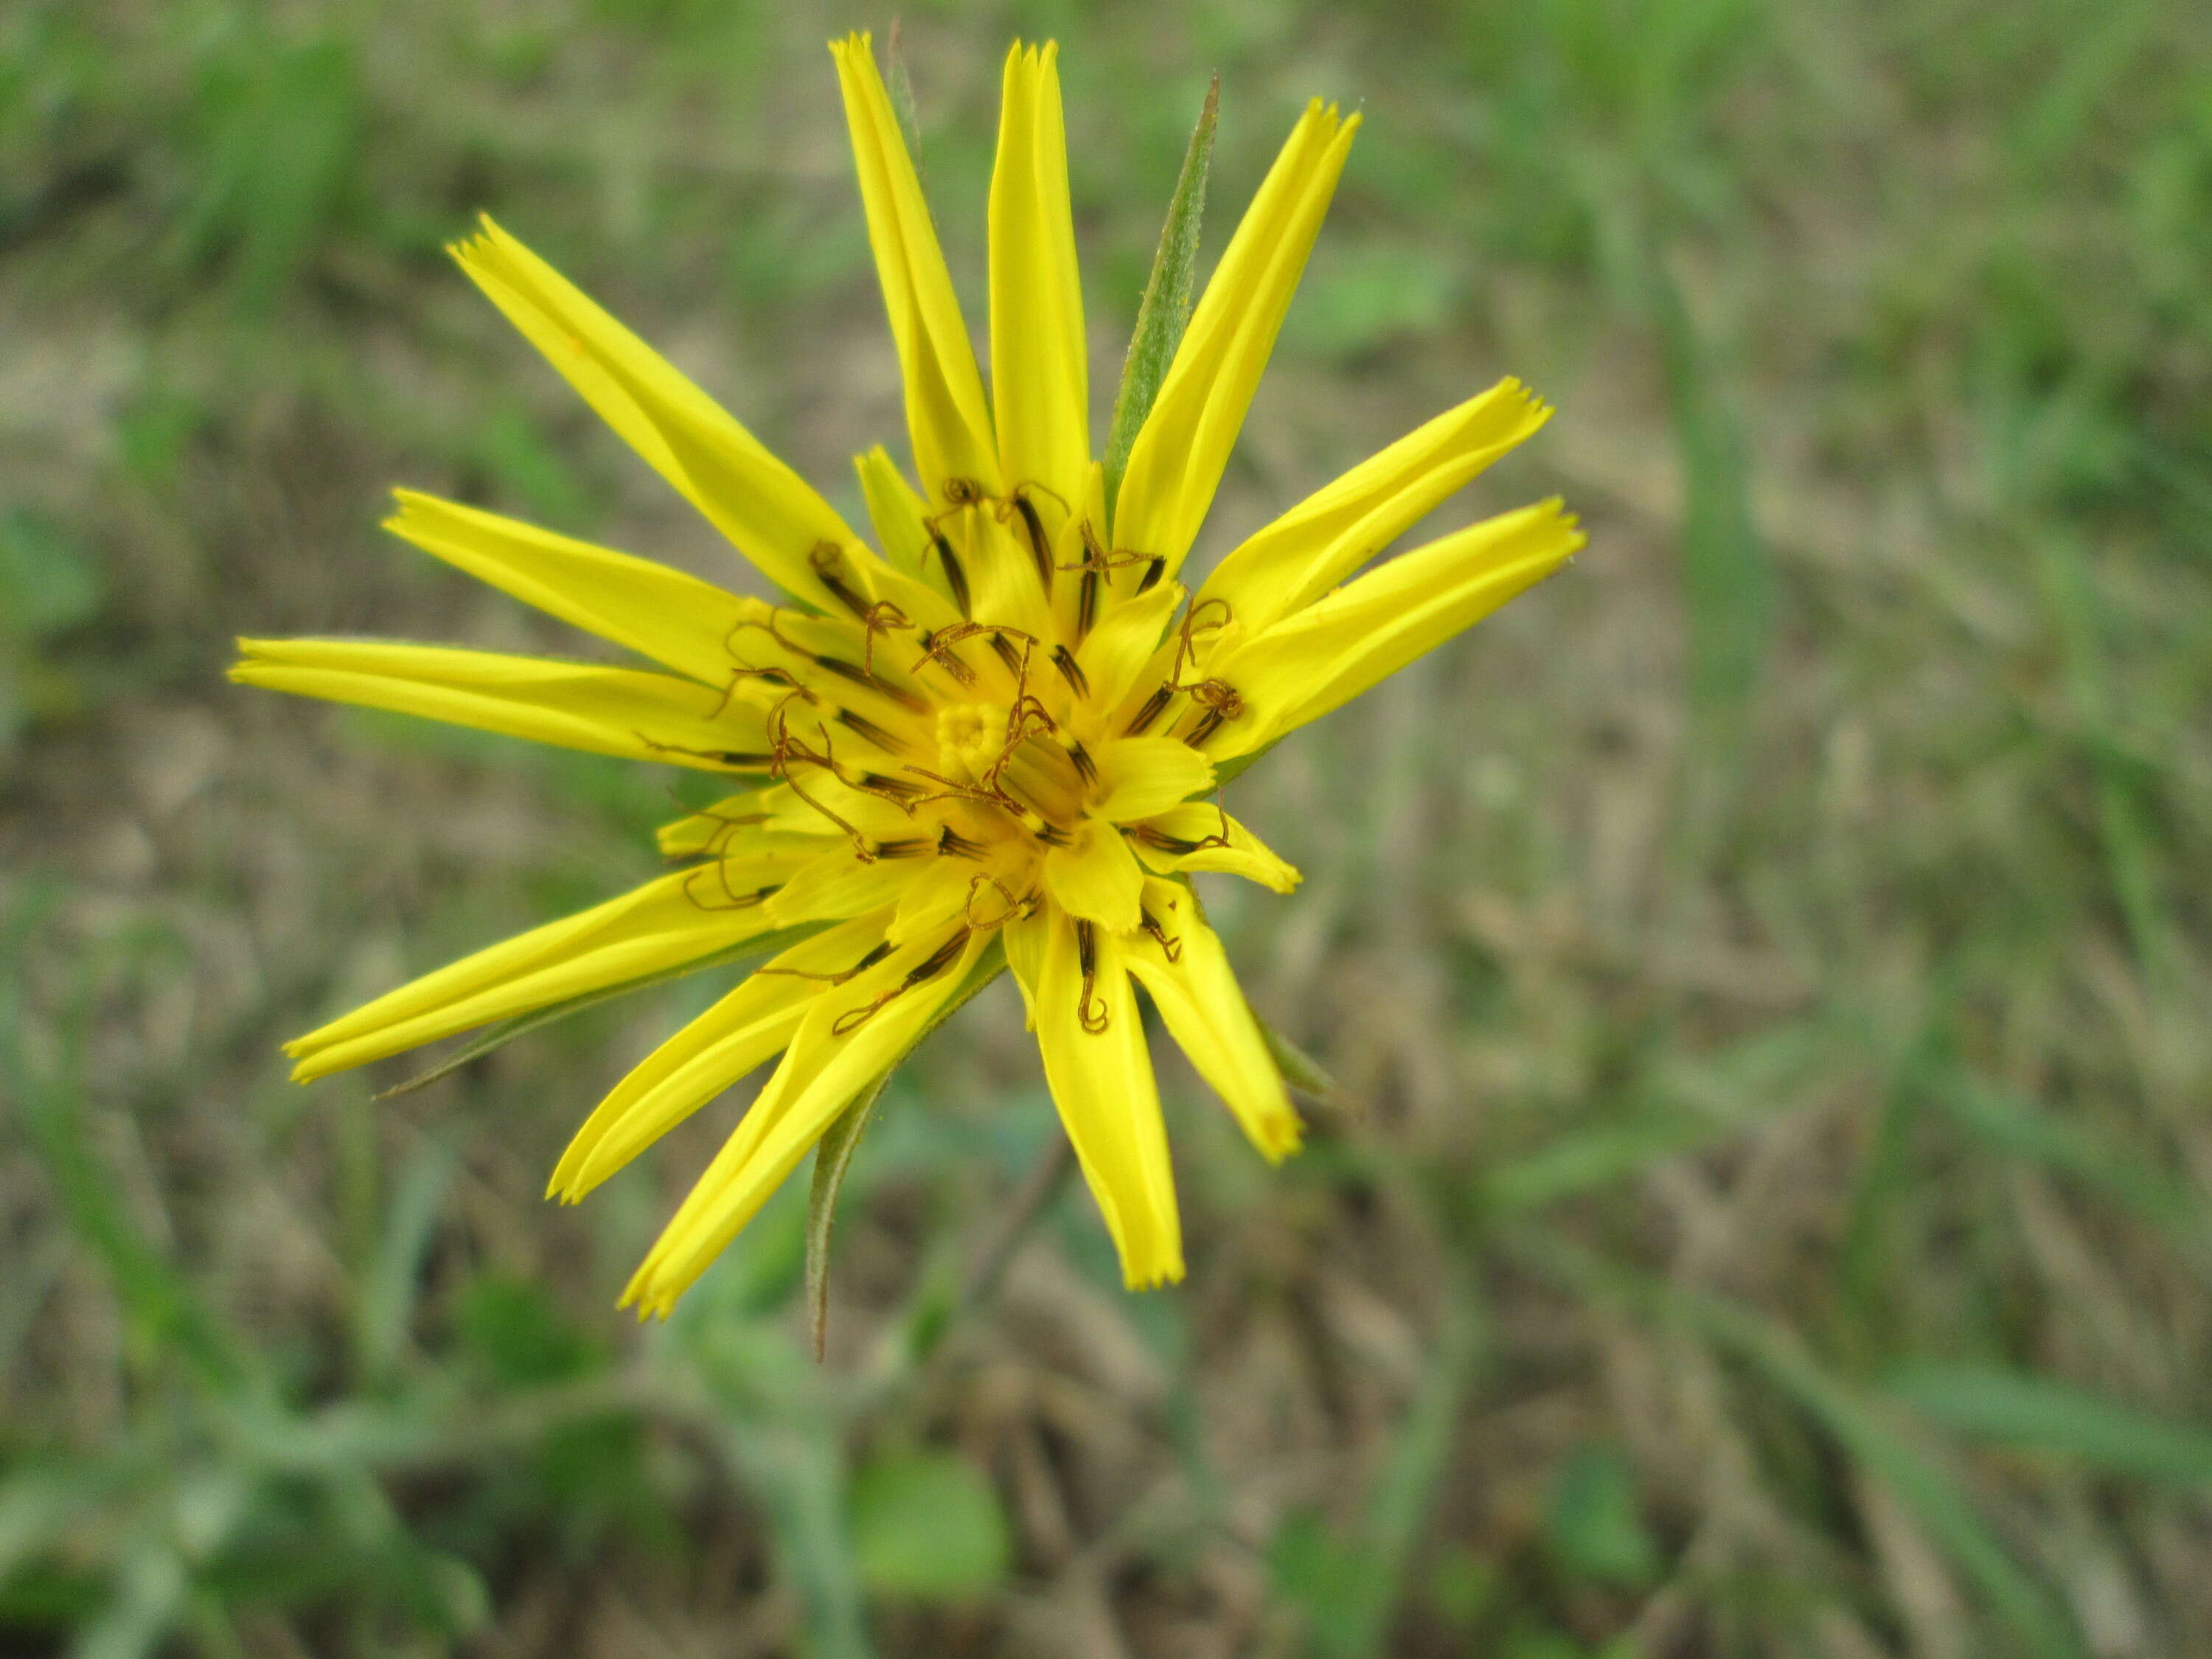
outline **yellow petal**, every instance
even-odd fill
[[[1087,357],[1068,185],[1055,42],[1037,48],[1012,47],[1005,64],[998,148],[988,209],[991,364],[1001,465],[1007,484],[1035,483],[1048,493],[1052,526],[1073,509],[1089,460]]]
[[[1179,1216],[1153,1073],[1121,945],[1102,928],[1091,930],[1088,976],[1076,921],[1051,906],[1006,930],[1008,960],[1024,972],[1048,1086],[1121,1260],[1125,1282],[1133,1290],[1176,1281],[1183,1276]]]
[[[586,751],[713,770],[766,770],[769,745],[761,711],[707,686],[662,674],[459,649],[376,641],[241,639],[238,643],[246,658],[228,671],[237,683],[405,714]]]
[[[1119,710],[1161,642],[1168,624],[1185,593],[1182,586],[1171,580],[1162,580],[1142,595],[1115,598],[1103,607],[1103,616],[1084,639],[1077,659],[1091,690],[1085,707],[1103,711]]]
[[[1297,870],[1271,850],[1241,822],[1207,803],[1192,803],[1162,812],[1133,829],[1132,840],[1140,859],[1148,868],[1163,874],[1213,872],[1239,875],[1279,893],[1290,893],[1303,878]]]
[[[1143,872],[1124,838],[1107,823],[1091,817],[1078,825],[1071,845],[1049,848],[1041,863],[1044,890],[1071,915],[1095,921],[1109,930],[1125,931],[1137,927]]]
[[[1210,760],[1176,738],[1141,737],[1114,738],[1097,745],[1092,752],[1106,793],[1093,810],[1100,817],[1118,823],[1149,817],[1169,810],[1212,787],[1215,769]]]
[[[788,857],[739,861],[671,873],[594,908],[526,933],[412,981],[284,1046],[297,1060],[294,1079],[303,1082],[480,1026],[675,968],[735,945],[770,928],[759,890],[777,884],[793,867]]]
[[[886,450],[879,444],[855,459],[855,465],[872,526],[885,556],[893,568],[918,579],[930,579],[931,547],[925,520],[929,506],[912,487]]]
[[[1390,561],[1209,661],[1208,672],[1231,684],[1243,702],[1243,712],[1221,726],[1206,746],[1217,761],[1247,753],[1335,708],[1553,572],[1586,540],[1556,499],[1484,521]]]
[[[1133,447],[1119,495],[1113,534],[1117,547],[1165,557],[1168,574],[1175,574],[1204,520],[1338,179],[1360,117],[1344,118],[1316,100],[1310,104],[1243,217],[1191,319],[1160,392]]]
[[[973,349],[920,185],[865,33],[831,45],[840,80],[871,241],[904,380],[909,429],[917,467],[928,497],[943,506],[947,478],[972,480],[994,496],[1000,493],[995,442]]]
[[[769,903],[769,912],[776,927],[793,926],[805,921],[844,919],[896,903],[916,877],[938,860],[933,858],[881,858],[862,862],[850,842],[841,842],[801,865]]]
[[[1230,553],[1203,585],[1194,606],[1224,606],[1249,635],[1314,600],[1348,576],[1491,464],[1540,429],[1552,411],[1517,381],[1510,379],[1425,423],[1295,507]]]
[[[988,943],[988,935],[961,928],[939,939],[919,939],[811,1003],[781,1065],[653,1247],[625,1291],[622,1304],[663,1316],[729,1243],[848,1104],[905,1054],[965,980]],[[854,1024],[854,1017],[888,994],[873,1012]]]
[[[925,934],[941,934],[945,927],[969,915],[971,898],[980,878],[975,865],[965,860],[933,858],[908,881],[899,899],[896,912],[884,935],[896,946]],[[1004,910],[1005,903],[994,899],[975,906],[973,914],[988,922]]]
[[[487,216],[479,235],[452,249],[465,270],[605,420],[765,574],[784,588],[829,610],[835,604],[815,574],[808,556],[827,542],[864,567],[875,563],[830,505],[702,391]]]
[[[1122,941],[1128,971],[1143,985],[1167,1028],[1200,1073],[1227,1104],[1255,1146],[1273,1164],[1298,1148],[1303,1131],[1281,1077],[1217,936],[1206,925],[1194,894],[1181,884],[1154,880],[1146,884],[1145,910],[1166,942],[1144,933]]]
[[[697,1109],[787,1045],[808,1005],[830,988],[824,976],[844,973],[880,941],[886,915],[881,912],[834,927],[778,955],[656,1049],[622,1079],[577,1133],[560,1159],[547,1193],[574,1203]]]
[[[383,526],[406,542],[539,609],[706,683],[720,685],[730,678],[729,635],[740,622],[759,619],[769,609],[757,600],[739,597],[668,566],[574,540],[518,520],[403,489],[394,492],[400,510]]]

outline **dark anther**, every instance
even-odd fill
[[[750,892],[738,893],[728,886],[726,872],[718,860],[714,865],[701,866],[689,872],[680,886],[686,901],[700,910],[707,912],[724,912],[743,910],[758,907],[780,889],[773,884]],[[694,890],[694,884],[699,876],[714,873],[724,896],[719,902],[701,898]]]
[[[1149,824],[1138,824],[1129,827],[1127,833],[1144,845],[1172,856],[1180,856],[1212,848],[1230,847],[1231,842],[1225,833],[1208,836],[1194,841],[1172,836]]]
[[[944,574],[957,608],[964,618],[972,615],[972,596],[964,569],[949,541],[941,532],[932,526],[929,530],[932,544],[942,565]]]
[[[1087,697],[1089,694],[1088,682],[1073,653],[1063,644],[1054,647],[1051,660],[1078,697]]]
[[[1181,939],[1168,935],[1160,921],[1148,910],[1140,910],[1140,927],[1159,946],[1167,961],[1171,964],[1178,963],[1182,949]]]
[[[1095,623],[1100,584],[1100,579],[1097,571],[1086,569],[1084,573],[1079,589],[1078,611],[1075,631],[1079,641],[1087,637]]]
[[[933,661],[945,668],[963,687],[972,688],[977,684],[975,673],[950,649],[958,635],[950,638],[944,636],[954,635],[951,628],[942,633],[926,630],[918,637],[925,653],[910,672],[917,674]]]
[[[826,654],[809,653],[811,660],[817,667],[848,682],[874,690],[915,713],[926,713],[929,707],[927,701],[917,694],[892,685],[862,667]]]
[[[948,824],[941,827],[936,843],[937,851],[941,854],[975,860],[981,859],[988,850],[984,844],[963,836]]]
[[[932,855],[938,850],[938,842],[933,837],[919,836],[877,841],[872,843],[870,850],[875,858],[891,860]]]
[[[836,570],[842,559],[842,551],[836,543],[826,539],[817,542],[808,555],[809,562],[824,587],[837,601],[857,617],[866,618],[871,608],[869,603],[846,583]]]
[[[756,970],[757,975],[797,977],[819,981],[834,986],[842,984],[888,957],[894,947],[885,939],[874,945],[848,969],[836,972],[827,973],[780,967],[764,967]]]
[[[1095,763],[1085,747],[1078,740],[1071,738],[1067,742],[1066,751],[1079,775],[1086,787],[1096,787],[1099,781],[1099,775]]]
[[[911,801],[927,793],[923,787],[905,780],[872,771],[861,771],[853,781],[853,787],[893,800]]]
[[[951,936],[931,955],[908,972],[898,984],[880,993],[868,1004],[842,1014],[831,1025],[831,1036],[842,1037],[859,1029],[896,997],[939,976],[957,961],[969,937],[965,929]]]
[[[988,643],[1010,673],[1020,676],[1024,672],[1024,660],[1003,632],[994,631],[988,635]]]
[[[1175,688],[1167,683],[1158,686],[1125,727],[1125,735],[1138,735],[1148,729],[1166,708],[1175,694]]]
[[[732,769],[769,770],[773,769],[777,757],[772,753],[699,749],[658,742],[633,729],[633,734],[645,747],[657,753],[680,754],[709,761]]]
[[[1145,573],[1139,580],[1135,592],[1140,595],[1148,592],[1158,584],[1164,574],[1166,561],[1164,556],[1155,556],[1149,560]]]
[[[1012,507],[1022,520],[1041,585],[1048,594],[1052,582],[1053,565],[1048,541],[1039,514],[1023,488],[1017,489],[1011,498]]]
[[[881,748],[895,753],[902,751],[905,746],[882,727],[850,710],[840,709],[835,717],[838,722]]]

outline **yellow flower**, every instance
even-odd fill
[[[780,952],[623,1078],[574,1138],[550,1189],[574,1202],[746,1073],[781,1052],[782,1061],[636,1272],[624,1301],[664,1315],[836,1120],[981,980],[1010,965],[1024,997],[1052,1093],[1133,1288],[1179,1279],[1184,1266],[1169,1157],[1135,987],[1269,1160],[1296,1149],[1299,1121],[1188,877],[1224,871],[1287,892],[1299,877],[1218,804],[1224,776],[1557,569],[1583,539],[1555,501],[1474,524],[1359,574],[1376,553],[1545,420],[1547,409],[1510,380],[1436,417],[1243,541],[1193,594],[1178,582],[1358,124],[1316,100],[1299,119],[1211,278],[1131,451],[1111,520],[1089,431],[1086,356],[1054,46],[1010,52],[989,212],[991,395],[987,395],[916,176],[865,35],[834,45],[869,231],[900,362],[919,492],[880,447],[857,462],[879,553],[730,415],[495,224],[454,251],[468,274],[612,427],[794,602],[770,606],[666,568],[469,507],[404,491],[388,528],[427,552],[659,665],[659,672],[352,640],[244,641],[237,681],[744,779],[738,793],[661,830],[674,871],[623,896],[507,941],[403,987],[288,1045],[303,1081],[561,1002],[776,944]]]

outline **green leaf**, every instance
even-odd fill
[[[1109,527],[1129,453],[1165,378],[1188,324],[1218,109],[1219,79],[1217,72],[1212,81],[1171,199],[1150,276],[1143,294],[1113,411],[1104,464],[1105,501]]]
[[[1589,1580],[1630,1586],[1649,1583],[1658,1575],[1659,1553],[1638,1514],[1632,1472],[1626,1457],[1615,1448],[1591,1443],[1577,1449],[1559,1466],[1551,1486],[1546,1522],[1553,1548],[1568,1571]]]
[[[493,1025],[433,1066],[371,1097],[379,1102],[412,1092],[440,1079],[527,1033],[566,1018],[598,1004],[704,971],[783,951],[818,932],[823,924],[809,923],[760,936],[725,951],[684,964],[583,994]]]
[[[2105,1400],[2044,1376],[1992,1368],[1920,1364],[1899,1368],[1886,1379],[1885,1391],[1956,1433],[1975,1439],[2065,1454],[2113,1474],[2183,1486],[2212,1485],[2212,1429],[2170,1421]]]
[[[1009,1532],[996,1492],[982,1474],[963,1458],[941,1452],[921,1451],[883,1458],[860,1470],[850,1493],[853,1542],[863,1582],[876,1593],[942,1604],[969,1601],[991,1589],[1005,1577],[1011,1552]]]

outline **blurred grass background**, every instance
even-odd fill
[[[1184,1070],[1165,1075],[1193,1268],[1179,1291],[1124,1297],[1087,1197],[1063,1193],[983,1297],[959,1291],[1054,1126],[1011,996],[988,996],[898,1079],[848,1188],[826,1369],[803,1358],[798,1194],[769,1211],[663,1329],[640,1331],[611,1308],[629,1267],[738,1108],[725,1102],[579,1211],[541,1203],[544,1172],[596,1095],[711,989],[692,982],[550,1029],[416,1096],[370,1103],[405,1067],[293,1088],[274,1044],[398,978],[638,879],[667,801],[635,769],[232,690],[219,678],[232,632],[365,632],[569,652],[579,641],[376,533],[386,486],[405,481],[726,576],[734,563],[450,269],[440,246],[487,208],[644,331],[849,508],[851,453],[898,433],[898,398],[823,40],[888,16],[726,0],[252,4],[235,0],[13,0],[0,20],[0,1650],[76,1656],[1420,1655],[2147,1659],[2212,1653],[2212,14],[2179,0],[1571,0],[912,5],[903,19],[937,213],[974,300],[1000,55],[1014,33],[1060,37],[1102,405],[1206,74],[1224,73],[1211,249],[1310,93],[1364,106],[1369,120],[1209,532],[1213,550],[1431,412],[1510,372],[1558,402],[1553,427],[1453,514],[1564,492],[1592,532],[1575,569],[1275,755],[1235,788],[1237,810],[1308,872],[1294,900],[1224,892],[1218,909],[1257,1006],[1336,1074],[1310,1152],[1269,1176]]]

